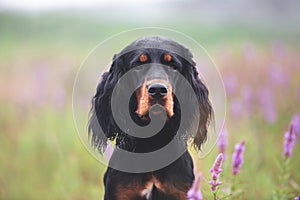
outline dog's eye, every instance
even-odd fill
[[[166,54],[164,54],[163,59],[165,63],[169,65],[169,67],[170,67],[175,70],[178,68],[176,67],[174,62],[172,61],[174,61],[172,55],[168,53]]]
[[[167,62],[171,62],[172,60],[172,55],[168,54],[165,54],[164,57],[164,61]]]
[[[139,57],[139,61],[143,63],[147,62],[148,58],[149,57],[145,54],[141,54]]]

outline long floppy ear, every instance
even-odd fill
[[[118,62],[114,61],[109,71],[110,72],[106,72],[102,75],[102,79],[98,85],[96,91],[96,93],[92,99],[92,107],[90,113],[90,117],[88,125],[88,133],[91,140],[92,146],[97,149],[100,153],[104,152],[106,148],[108,139],[113,140],[117,135],[117,127],[113,118],[111,108],[111,97],[114,87],[118,80],[118,72],[116,71],[117,67],[116,66]],[[115,60],[116,55],[113,59]]]
[[[201,149],[201,145],[206,141],[207,137],[207,130],[209,125],[213,118],[213,110],[208,95],[209,97],[209,92],[204,83],[200,80],[199,75],[195,66],[194,67],[195,63],[191,64],[187,62],[188,67],[185,68],[185,73],[184,73],[186,78],[190,83],[195,93],[198,100],[199,107],[200,117],[198,125],[198,129],[196,134],[193,140],[193,145],[197,151]]]

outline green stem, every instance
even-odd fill
[[[282,169],[281,167],[279,179],[278,181],[281,183],[278,185],[277,192],[276,190],[277,195],[276,195],[278,199],[287,199],[287,187],[289,179],[289,167],[290,159],[289,157],[285,157],[282,164]]]
[[[233,175],[231,178],[231,193],[233,194],[236,188],[235,186],[236,184],[236,177],[235,179],[236,175]]]

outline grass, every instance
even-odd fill
[[[81,143],[74,127],[71,110],[69,108],[61,112],[56,112],[48,108],[42,108],[38,111],[28,115],[16,116],[1,116],[1,121],[6,120],[13,124],[6,123],[5,132],[1,134],[0,143],[2,151],[1,156],[1,199],[39,199],[42,197],[46,199],[96,199],[101,195],[102,187],[101,177],[103,174],[104,167],[88,154]],[[5,114],[11,112],[7,108]],[[81,191],[83,187],[85,192]],[[15,119],[18,118],[18,123]]]
[[[75,74],[79,65],[91,49],[102,40],[120,31],[145,25],[138,22],[133,22],[96,19],[82,14],[49,13],[29,14],[6,13],[2,12],[0,16],[0,110],[0,199],[98,199],[103,196],[103,187],[102,180],[105,167],[93,158],[86,150],[82,144],[75,129],[73,119],[71,107],[71,95]],[[240,97],[240,93],[228,96],[229,104],[227,119],[227,125],[229,132],[229,160],[225,161],[221,178],[226,189],[232,179],[230,157],[236,142],[246,139],[245,163],[240,174],[237,176],[238,188],[244,191],[233,199],[270,199],[273,190],[278,184],[276,180],[279,172],[275,164],[281,156],[283,136],[292,114],[299,112],[297,93],[299,89],[297,58],[299,51],[298,35],[299,31],[272,30],[235,24],[227,24],[220,26],[207,25],[194,21],[189,24],[179,22],[172,22],[168,24],[160,23],[149,23],[148,26],[161,26],[175,29],[186,33],[204,45],[214,57],[224,77],[230,72],[234,73],[238,78],[239,92],[243,89],[243,84],[248,84],[257,88],[263,85],[270,87],[275,95],[278,118],[275,123],[267,123],[263,118],[258,107],[252,115],[246,115],[238,119],[232,116],[229,109],[233,99]],[[267,67],[273,59],[270,52],[272,44],[277,41],[281,41],[287,49],[287,57],[278,61],[291,76],[291,82],[279,91],[265,80],[268,74]],[[296,172],[300,167],[299,157],[300,145],[297,144],[291,162],[292,179],[289,186],[291,196],[299,193],[300,174]],[[210,178],[209,170],[213,163],[218,150],[215,148],[205,159],[201,160],[194,155],[198,171],[202,171],[206,181]],[[255,48],[259,58],[252,63],[248,63],[242,52],[246,43],[252,44]],[[202,182],[202,190],[206,199],[211,196],[208,184]],[[62,97],[58,95],[58,89],[62,89],[63,93]],[[40,68],[43,77],[40,81]],[[224,53],[228,53],[229,57],[225,57]],[[259,76],[262,81],[256,81]],[[42,89],[36,86],[42,85]]]

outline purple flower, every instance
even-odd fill
[[[221,131],[218,142],[219,153],[222,153],[224,156],[224,161],[226,158],[226,153],[225,153],[228,143],[228,133],[226,128],[223,128]]]
[[[236,118],[240,118],[242,116],[244,109],[242,103],[240,99],[233,99],[230,104],[230,112],[232,116],[232,117]]]
[[[47,103],[47,97],[49,88],[50,72],[50,67],[49,65],[45,63],[40,63],[34,71],[33,74],[34,75],[33,82],[34,86],[33,84],[34,89],[30,90],[32,91],[34,96],[33,95],[34,100],[38,100],[33,102],[35,102],[35,105],[42,106],[46,103]]]
[[[243,163],[243,156],[245,148],[245,141],[243,141],[239,144],[236,144],[235,146],[235,150],[232,156],[232,163],[233,171],[233,175],[237,175],[240,171],[241,167]]]
[[[289,78],[289,77],[285,70],[284,71],[280,65],[276,63],[272,63],[270,66],[269,70],[270,76],[270,80],[272,85],[280,85],[284,86],[288,84]]]
[[[298,196],[293,199],[295,200],[300,200],[300,193]]]
[[[203,174],[199,173],[194,182],[192,187],[188,192],[187,194],[188,200],[202,200],[203,198],[200,188],[200,184],[202,176],[202,175]]]
[[[235,94],[237,90],[238,82],[237,84],[237,79],[235,74],[231,73],[224,77],[224,84],[226,92],[229,96]]]
[[[57,110],[61,111],[65,108],[66,102],[66,93],[63,87],[61,86],[56,86],[54,89],[52,96],[53,98],[53,102]]]
[[[221,183],[219,180],[220,173],[222,172],[221,166],[223,161],[224,157],[222,153],[219,153],[217,157],[214,163],[214,164],[210,170],[210,171],[212,175],[212,180],[208,182],[211,186],[212,191],[214,194],[215,196],[217,189],[217,187],[222,184]]]
[[[293,149],[295,142],[296,136],[294,131],[293,130],[293,124],[291,124],[288,131],[285,133],[284,138],[285,139],[283,145],[284,152],[283,150],[283,156],[288,157],[290,157],[292,155]]]
[[[294,133],[299,140],[300,138],[300,115],[296,114],[292,117],[291,124],[292,126],[293,124],[293,129]]]
[[[253,96],[253,91],[251,87],[247,86],[245,86],[241,91],[241,96],[243,100],[243,106],[246,111],[247,111],[248,115],[250,115],[252,113],[253,109],[253,103],[254,105],[253,99],[254,101]]]
[[[275,42],[272,46],[272,50],[274,57],[278,58],[279,57],[281,58],[285,56],[287,51],[285,45],[283,43],[279,42]]]
[[[260,90],[258,94],[258,98],[260,105],[260,107],[263,113],[262,113],[266,121],[270,123],[274,123],[276,121],[277,117],[276,108],[274,102],[274,98],[269,88],[264,88]]]
[[[110,160],[111,157],[114,151],[114,147],[113,144],[109,143],[108,143],[104,153],[104,157],[106,160]]]

